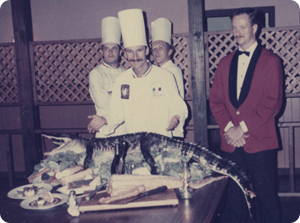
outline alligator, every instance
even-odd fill
[[[115,154],[114,160],[118,155],[118,164],[120,161],[125,162],[127,154],[134,154],[138,152],[142,153],[144,159],[149,165],[151,170],[151,174],[157,174],[156,158],[153,157],[153,153],[160,154],[167,152],[175,154],[182,162],[195,162],[201,164],[212,171],[229,177],[237,183],[243,192],[251,217],[251,198],[255,197],[255,194],[249,189],[249,180],[245,172],[242,171],[236,164],[229,160],[225,159],[202,146],[197,144],[191,143],[154,133],[142,132],[135,133],[103,138],[93,138],[89,139],[80,137],[63,135],[59,136],[52,136],[45,134],[42,135],[54,141],[60,141],[62,144],[58,147],[47,153],[44,155],[55,155],[55,154],[72,150],[74,152],[78,154],[84,152],[86,152],[84,163],[84,167],[88,168],[92,161],[96,151],[113,151]],[[118,172],[121,173],[125,173],[121,166],[121,168],[117,166],[111,169],[112,173]]]

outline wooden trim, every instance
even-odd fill
[[[238,9],[239,8],[233,8],[229,9],[225,9],[211,10],[206,10],[205,13],[205,21],[207,24],[207,18],[220,17],[230,16],[230,14],[234,11]],[[265,13],[269,13],[269,26],[271,27],[275,27],[275,6],[267,6],[263,7],[254,7],[258,9],[259,9]]]
[[[12,17],[14,34],[15,44],[14,42],[15,49],[15,54],[16,68],[18,76],[18,93],[20,109],[22,130],[23,148],[24,150],[25,170],[28,175],[32,173],[34,165],[39,159],[38,154],[36,148],[35,131],[34,133],[35,125],[35,121],[34,117],[36,112],[33,105],[33,92],[31,75],[30,60],[28,44],[32,39],[32,27],[30,7],[30,0],[15,0],[11,2]]]
[[[300,30],[300,26],[289,26],[287,27],[278,27],[264,28],[263,27],[262,32],[274,31],[278,30],[282,31],[289,30]],[[232,30],[218,30],[216,31],[208,31],[204,32],[205,37],[206,36],[220,34],[225,34],[232,33]]]
[[[67,44],[74,43],[91,42],[102,42],[102,38],[95,38],[91,39],[77,39],[65,40],[41,41],[31,41],[29,44],[33,46],[37,45],[50,44],[62,44],[66,43]],[[175,33],[177,34],[172,34],[173,39],[174,38],[179,37],[188,37],[189,35],[189,33]],[[150,35],[149,38],[151,37]],[[7,44],[9,44],[8,42]],[[1,43],[0,45],[1,47]]]
[[[286,98],[300,98],[300,93],[286,93]]]
[[[0,43],[0,47],[14,46],[14,43],[12,42],[8,42],[10,43]]]
[[[75,106],[80,105],[94,105],[94,103],[91,99],[90,101],[81,101],[75,102],[77,101],[72,102],[74,101],[58,102],[39,102],[35,103],[35,105],[40,106],[68,106],[77,105]]]
[[[14,102],[16,103],[0,103],[0,108],[3,107],[19,107],[20,106],[18,102]]]
[[[203,27],[204,9],[204,0],[188,0],[189,29],[190,37],[189,35],[190,45],[190,52],[191,74],[191,83],[193,91],[193,109],[194,131],[194,138],[195,143],[208,147],[207,119],[207,112],[206,89],[205,71],[204,48],[204,31]]]

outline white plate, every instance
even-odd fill
[[[68,201],[68,196],[67,196],[63,194],[54,193],[51,195],[55,198],[54,199],[52,203],[47,203],[44,205],[37,205],[37,201],[38,197],[34,197],[23,200],[20,204],[21,207],[25,209],[38,210],[42,210],[49,209],[62,204]]]
[[[77,196],[78,195],[82,194],[86,191],[88,191],[95,190],[96,186],[88,186],[80,188],[72,189],[67,189],[67,186],[63,186],[63,187],[58,188],[56,191],[60,192],[66,195],[69,195],[70,191],[74,190]]]
[[[45,191],[45,190],[50,191],[53,189],[52,185],[43,183],[38,183],[34,184],[29,184],[25,185],[15,188],[8,192],[7,196],[10,198],[15,199],[26,199],[29,197],[24,197],[23,194],[23,188],[26,187],[32,187],[33,185],[38,187],[39,188],[37,192],[34,196],[35,197],[39,195]]]

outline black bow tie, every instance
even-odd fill
[[[246,51],[238,51],[238,55],[246,54],[244,55],[249,56],[250,56],[250,52]]]

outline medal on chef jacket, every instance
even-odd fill
[[[168,43],[171,44],[171,32],[172,25],[170,21],[168,19],[164,18],[159,18],[152,22],[151,23],[151,27],[152,43],[156,41],[163,41]]]
[[[163,86],[162,88],[162,83],[160,82],[156,82],[151,85],[152,91],[152,95],[155,96],[164,96],[165,94]]]
[[[151,27],[152,43],[156,41],[163,41],[168,43],[171,44],[171,31],[172,25],[170,21],[168,19],[164,18],[159,18],[152,22],[151,23]],[[151,85],[152,89],[153,96],[161,96],[165,95],[164,90],[160,82],[155,82],[152,86]]]

